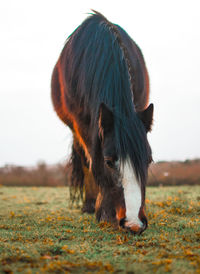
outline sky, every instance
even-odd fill
[[[200,157],[200,129],[199,125],[200,107],[199,71],[200,65],[200,18],[199,14],[200,4],[198,0],[187,1],[183,0],[153,0],[109,1],[103,0],[99,1],[37,0],[32,1],[22,0],[9,0],[1,2],[0,7],[0,166],[11,164],[31,166],[43,160],[50,164],[64,161],[69,157],[72,140],[70,131],[57,117],[52,106],[50,94],[50,84],[52,71],[55,64],[67,38],[73,31],[87,16],[92,8],[104,14],[111,22],[116,23],[125,29],[142,50],[150,76],[150,87],[151,91],[150,102],[154,103],[154,127],[148,137],[152,148],[154,161],[167,160],[186,160]]]

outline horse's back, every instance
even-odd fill
[[[148,73],[143,56],[142,52],[138,46],[131,38],[120,26],[116,25],[117,28],[119,32],[124,45],[128,53],[128,57],[130,61],[131,64],[133,77],[134,81],[133,86],[134,86],[133,91],[133,98],[136,111],[140,111],[144,110],[147,106],[149,101],[149,78]]]

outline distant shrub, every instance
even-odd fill
[[[6,166],[0,168],[0,185],[11,186],[63,186],[67,184],[68,184],[69,177],[68,179],[68,173],[66,169],[66,165],[62,164],[52,165],[54,166],[49,166],[44,162],[39,162],[37,166],[33,168],[28,168],[20,166],[10,165],[4,165]]]
[[[153,163],[150,167],[149,172],[149,176],[148,185],[150,186],[167,185],[165,186],[186,185],[200,185],[200,159],[188,160],[188,159],[183,162],[167,162],[161,161],[163,162]]]
[[[0,185],[11,186],[61,186],[70,185],[71,169],[71,163],[69,162],[66,164],[58,164],[49,166],[44,162],[39,162],[36,167],[30,168],[25,167],[21,166],[10,165],[6,165],[0,168]],[[149,173],[148,186],[155,186],[164,185],[168,186],[189,185],[200,185],[200,159],[193,160],[187,160],[183,162],[170,162],[162,161],[152,164],[149,169]]]

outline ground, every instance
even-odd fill
[[[194,273],[200,273],[200,186],[184,186],[179,187],[147,187],[147,198],[146,202],[149,225],[148,229],[140,236],[136,236],[117,229],[105,223],[97,223],[93,215],[82,214],[77,204],[72,209],[69,200],[69,191],[67,187],[59,187],[55,188],[47,187],[0,187],[0,273],[128,273]]]

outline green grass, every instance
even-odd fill
[[[80,208],[70,208],[68,200],[69,196],[68,188],[61,187],[53,188],[0,187],[0,273],[105,273],[109,272],[120,273],[180,273],[200,273],[200,186],[182,186],[180,187],[152,187],[147,189],[147,212],[149,220],[149,228],[140,236],[135,236],[103,223],[98,224],[93,215],[81,214]]]

